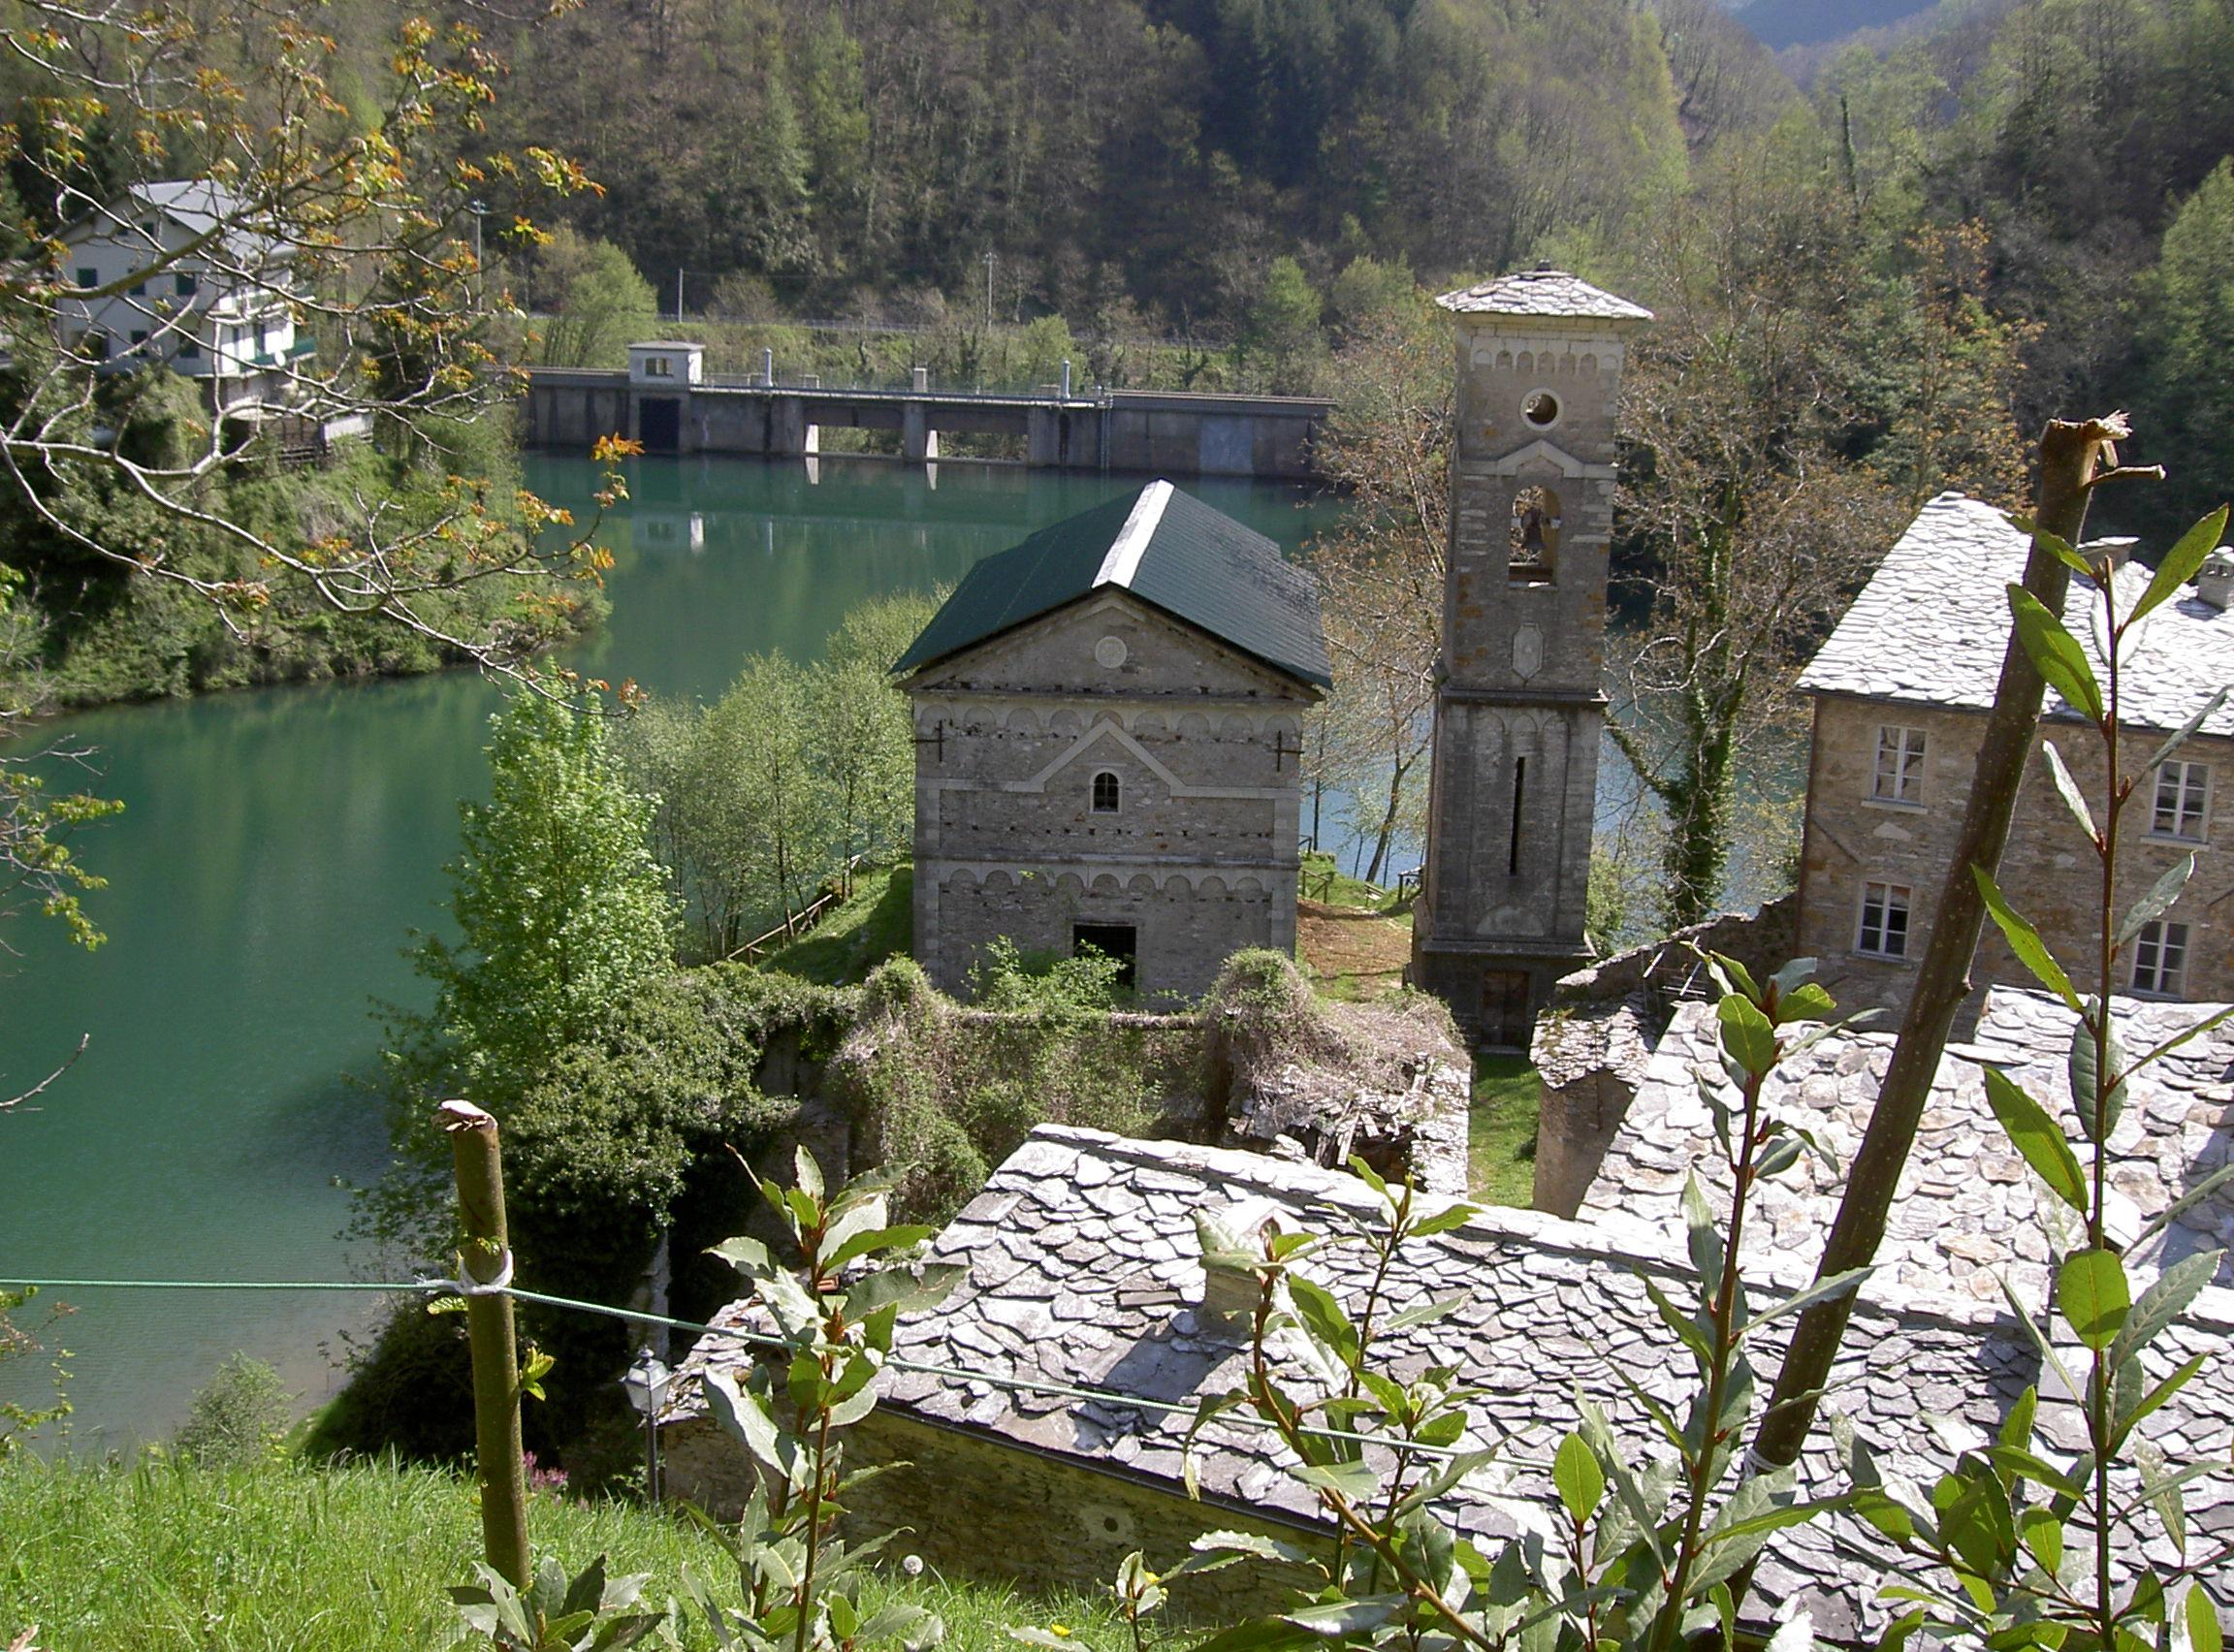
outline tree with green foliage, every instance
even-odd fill
[[[416,950],[416,969],[434,985],[435,1004],[426,1015],[397,1014],[390,1030],[400,1115],[399,1140],[422,1138],[424,1106],[434,1096],[458,1094],[494,1108],[520,1093],[554,1048],[590,1034],[613,1002],[669,969],[676,910],[663,871],[647,846],[653,801],[630,789],[608,749],[607,719],[595,705],[530,688],[491,719],[491,798],[461,805],[463,851],[445,870],[458,939],[425,936]]]
[[[855,860],[889,859],[903,852],[911,840],[914,806],[914,726],[909,702],[891,683],[890,668],[926,625],[943,597],[940,590],[928,594],[901,593],[874,599],[851,610],[830,640],[826,656],[811,673],[808,687],[809,714],[830,791],[840,886],[850,895]]]
[[[1859,400],[1850,347],[1874,288],[1863,246],[1820,173],[1809,170],[1812,139],[1725,145],[1700,211],[1671,214],[1653,229],[1641,280],[1658,318],[1639,338],[1624,384],[1619,431],[1629,451],[1619,497],[1628,551],[1614,580],[1644,599],[1644,621],[1621,643],[1608,734],[1665,813],[1663,919],[1672,930],[1700,920],[1720,902],[1733,842],[1735,787],[1770,739],[1823,619],[1836,612],[1891,540],[1899,523],[1892,499],[1841,448]]]
[[[194,1396],[186,1420],[173,1436],[173,1449],[203,1467],[216,1469],[253,1468],[275,1459],[293,1420],[294,1397],[273,1366],[237,1350]]]
[[[2200,474],[2222,480],[2234,427],[2234,380],[2228,374],[2226,354],[2234,335],[2234,158],[2222,161],[2180,206],[2163,238],[2158,260],[2142,290],[2143,342],[2148,364],[2148,428],[2161,432],[2158,448],[2174,474]]]
[[[1338,786],[1357,803],[1344,826],[1369,847],[1363,875],[1371,883],[1386,878],[1398,838],[1424,839],[1426,778],[1439,657],[1448,517],[1451,362],[1443,320],[1414,288],[1397,306],[1370,320],[1362,316],[1332,366],[1340,397],[1316,453],[1323,471],[1346,491],[1348,506],[1331,528],[1312,539],[1306,557],[1317,582],[1335,682],[1306,756],[1314,782]]]
[[[690,955],[702,960],[729,958],[761,934],[791,922],[827,884],[847,892],[857,861],[898,859],[911,839],[914,800],[913,722],[907,700],[889,682],[889,667],[928,621],[941,594],[893,594],[857,606],[828,640],[823,660],[806,667],[777,653],[750,656],[730,688],[710,708],[654,700],[631,716],[622,737],[623,758],[638,786],[659,798],[652,829],[690,921]]]
[[[1242,339],[1242,352],[1264,363],[1269,389],[1276,395],[1303,394],[1316,387],[1316,368],[1324,351],[1323,300],[1300,266],[1292,256],[1274,259],[1262,274],[1247,305]]]
[[[585,238],[566,225],[554,229],[535,255],[533,295],[542,312],[539,358],[543,365],[565,367],[611,367],[624,365],[628,343],[654,335],[659,315],[654,289],[621,248],[607,241]]]

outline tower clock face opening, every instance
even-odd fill
[[[1539,429],[1548,428],[1556,422],[1560,413],[1560,405],[1556,397],[1548,391],[1536,391],[1526,397],[1522,405],[1522,415],[1528,424]]]

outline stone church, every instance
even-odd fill
[[[916,751],[914,955],[940,988],[963,992],[988,941],[1005,936],[1024,951],[1071,955],[1087,945],[1117,958],[1143,1003],[1174,1003],[1202,994],[1232,951],[1257,945],[1293,950],[1296,929],[1302,718],[1331,681],[1315,587],[1272,542],[1161,480],[1042,530],[974,566],[893,669],[913,706]]]
[[[1615,413],[1628,337],[1650,312],[1564,272],[1544,268],[1496,279],[1439,299],[1454,321],[1457,385],[1441,676],[1436,699],[1426,859],[1415,927],[1412,983],[1444,998],[1461,1026],[1485,1045],[1523,1049],[1554,981],[1585,961],[1585,903],[1605,698],[1601,684],[1615,463]]]

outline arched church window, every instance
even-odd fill
[[[1094,776],[1092,785],[1092,810],[1098,813],[1117,813],[1120,809],[1121,792],[1119,777],[1114,772],[1102,771]]]
[[[1518,490],[1513,503],[1510,537],[1509,577],[1515,583],[1550,583],[1554,578],[1562,524],[1561,507],[1557,494],[1547,487],[1531,486]]]

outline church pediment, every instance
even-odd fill
[[[1610,478],[1615,473],[1612,465],[1588,464],[1545,438],[1540,438],[1509,454],[1467,464],[1463,468],[1470,473],[1502,476],[1555,476],[1568,479]]]

